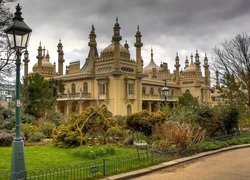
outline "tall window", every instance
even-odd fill
[[[71,86],[71,93],[76,93],[76,85],[73,83]]]
[[[87,94],[88,92],[88,84],[89,83],[85,82],[83,84],[83,93]]]
[[[102,95],[106,94],[106,84],[100,84],[99,87],[99,94]]]
[[[128,84],[128,94],[131,94],[129,95],[134,94],[134,84]]]
[[[145,95],[146,93],[146,87],[144,85],[142,89],[142,94]]]
[[[158,92],[161,97],[161,93],[162,89],[160,88],[158,88]]]
[[[150,94],[153,95],[154,93],[154,88],[150,88]]]
[[[128,105],[127,108],[127,115],[131,115],[132,113],[132,109],[131,105]]]

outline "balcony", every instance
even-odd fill
[[[165,100],[165,96],[157,94],[143,94],[142,96],[142,100],[146,100],[159,101],[163,101]],[[176,96],[167,96],[167,101],[177,101],[178,97]]]
[[[87,99],[92,98],[91,95],[91,93],[70,93],[66,94],[62,94],[58,95],[58,98],[56,99],[60,100],[64,100],[77,99]]]

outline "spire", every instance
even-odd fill
[[[138,74],[142,74],[143,61],[141,55],[141,48],[143,45],[142,41],[141,43],[141,38],[142,36],[139,29],[139,24],[137,27],[137,31],[135,35],[136,40],[134,44],[134,45],[136,48],[136,56],[137,72]]]
[[[96,39],[95,29],[93,24],[92,23],[92,28],[89,35],[89,42],[88,44],[90,48],[89,53],[88,62],[89,63],[85,65],[88,66],[88,72],[92,74],[93,72],[94,74],[95,68],[95,59],[97,50],[96,47],[97,46]]]
[[[189,63],[187,55],[186,57],[185,64],[185,68],[188,67]]]
[[[196,66],[200,66],[199,56],[198,51],[196,48],[195,60],[195,64]]]
[[[45,54],[46,50],[44,45],[43,52],[43,57],[45,57]]]
[[[176,68],[179,68],[180,67],[179,60],[180,60],[178,54],[178,52],[176,52],[175,65]]]
[[[58,52],[62,51],[63,45],[62,47],[61,39],[59,39],[59,42],[57,48],[58,48],[57,52]]]
[[[151,45],[151,62],[154,62],[153,57],[153,49]]]
[[[207,54],[205,53],[204,63],[204,67],[209,67],[208,62]]]
[[[49,60],[50,56],[49,55],[49,50],[47,50],[46,58]]]
[[[193,64],[194,64],[193,61],[193,54],[191,54],[190,58],[191,56],[191,61],[190,65]]]
[[[96,37],[94,25],[92,25],[92,28],[89,35],[89,44],[87,44],[91,47],[94,46],[92,47],[96,46]]]
[[[112,38],[112,42],[119,42],[122,38],[120,35],[120,29],[121,29],[119,24],[118,21],[118,17],[116,17],[116,22],[113,29],[114,33]]]

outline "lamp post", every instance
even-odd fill
[[[16,12],[15,12],[12,24],[5,30],[4,31],[7,35],[8,42],[10,50],[14,50],[16,53],[16,111],[15,132],[15,136],[12,143],[12,153],[11,174],[11,179],[16,179],[20,178],[21,179],[25,178],[25,174],[26,174],[25,170],[24,151],[24,143],[20,135],[20,70],[22,50],[26,49],[29,41],[30,35],[32,31],[26,24],[21,16],[21,8],[19,4],[16,7]]]
[[[165,107],[167,107],[167,98],[169,90],[168,86],[167,88],[166,80],[165,79],[165,84],[163,88],[162,89],[163,94],[165,99]]]

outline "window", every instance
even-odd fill
[[[131,115],[132,113],[132,109],[131,105],[128,105],[127,108],[127,115]]]
[[[129,95],[134,94],[134,84],[128,84],[128,94],[131,94]]]
[[[150,90],[150,94],[153,95],[154,93],[154,88],[151,88]]]
[[[142,90],[142,94],[145,95],[146,93],[146,87],[143,86]]]
[[[87,94],[88,92],[88,84],[89,83],[85,82],[83,84],[83,93]]]
[[[99,94],[102,95],[106,94],[106,84],[100,84],[99,87]]]
[[[160,88],[158,88],[158,92],[161,97],[161,93],[162,89]]]
[[[76,85],[73,83],[71,86],[71,93],[76,93]]]

